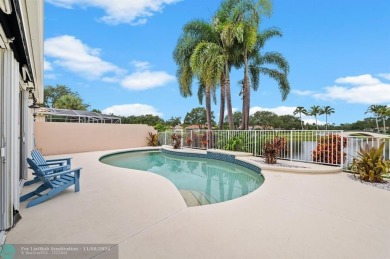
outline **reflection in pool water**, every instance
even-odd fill
[[[217,203],[237,198],[247,194],[255,190],[263,183],[264,179],[262,175],[244,167],[235,164],[217,160],[200,158],[194,158],[164,154],[159,151],[137,151],[133,152],[120,153],[106,156],[99,160],[103,163],[119,167],[141,170],[158,174],[168,179],[180,190],[182,194],[192,194],[199,204]]]

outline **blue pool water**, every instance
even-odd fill
[[[200,204],[208,204],[221,202],[237,198],[247,194],[255,190],[264,182],[264,178],[260,173],[236,164],[217,160],[204,158],[179,156],[163,153],[159,151],[131,151],[133,152],[120,153],[106,156],[99,159],[103,163],[119,167],[146,171],[158,174],[170,180],[182,193],[190,193],[198,200]]]

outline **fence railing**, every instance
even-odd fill
[[[358,151],[367,144],[371,147],[377,147],[383,142],[385,142],[384,155],[385,159],[390,159],[390,138],[360,137],[343,136],[343,131],[339,130],[320,130],[316,131],[294,130],[251,130],[247,131],[239,130],[215,130],[211,131],[205,130],[197,130],[185,131],[182,130],[178,131],[159,133],[159,140],[162,145],[172,145],[172,134],[177,134],[181,135],[181,147],[197,149],[217,149],[246,152],[251,153],[255,156],[265,156],[265,151],[264,147],[266,143],[274,143],[279,140],[282,148],[278,152],[277,157],[280,159],[303,162],[315,163],[339,166],[347,169],[352,162],[352,159],[357,156]]]

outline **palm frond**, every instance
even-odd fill
[[[283,102],[286,99],[290,91],[290,86],[286,74],[279,71],[275,69],[271,69],[262,67],[260,69],[260,73],[264,74],[277,81],[278,85],[282,98]]]

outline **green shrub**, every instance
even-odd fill
[[[231,137],[227,142],[224,148],[225,150],[236,151],[242,151],[243,149],[243,139],[239,137]]]
[[[357,171],[359,177],[362,181],[379,182],[384,182],[383,176],[389,173],[390,161],[383,160],[383,151],[385,142],[383,142],[378,148],[374,147],[369,147],[367,143],[364,148],[360,148],[360,150],[358,153],[358,158],[353,160],[353,163],[351,167],[351,171]]]

